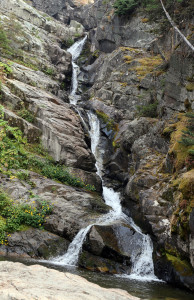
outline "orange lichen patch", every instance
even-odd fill
[[[133,57],[129,55],[125,55],[124,58],[125,62],[128,64],[130,64],[133,59]]]
[[[142,23],[146,23],[150,20],[147,18],[142,18],[141,21]]]
[[[120,84],[122,87],[126,87],[128,85],[125,81],[124,83],[120,82]]]
[[[137,77],[141,80],[148,74],[152,74],[154,73],[154,69],[162,63],[162,58],[158,55],[156,56],[155,56],[139,58],[136,60],[139,64],[139,65],[134,67],[129,70],[132,71],[136,71],[137,75]]]
[[[120,47],[118,48],[122,51],[129,51],[137,53],[138,53],[142,52],[140,50],[136,48],[124,47]]]
[[[94,3],[94,0],[73,0],[74,4],[77,6],[85,5],[89,4]]]

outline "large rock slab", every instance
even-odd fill
[[[109,300],[115,299],[124,300],[136,300],[140,299],[130,295],[125,291],[118,289],[105,289],[95,284],[91,283],[79,276],[68,273],[64,273],[38,265],[30,266],[26,266],[20,263],[4,262],[0,262],[0,278],[1,282],[0,289],[0,298],[3,300],[13,299],[18,300],[23,300],[36,299],[43,300],[47,299],[52,300],[90,300],[96,300],[100,299]]]
[[[45,148],[46,148],[56,161],[60,161],[68,166],[80,168],[89,171],[95,171],[95,165],[94,167],[95,160],[90,150],[85,141],[85,137],[78,115],[71,109],[69,104],[65,103],[59,98],[48,92],[36,87],[33,87],[20,81],[13,79],[7,79],[7,85],[10,86],[3,89],[5,95],[2,100],[6,105],[9,103],[13,105],[13,103],[18,103],[15,98],[16,97],[20,99],[28,109],[36,118],[35,125],[42,131],[42,141]]]
[[[64,185],[52,180],[48,179],[33,172],[29,172],[29,181],[33,182],[33,187],[25,181],[21,181],[17,178],[11,179],[5,176],[1,176],[0,179],[1,188],[10,195],[10,196],[14,201],[18,201],[23,204],[29,204],[33,207],[36,206],[36,197],[46,201],[53,205],[53,211],[47,218],[44,227],[49,231],[67,239],[72,240],[73,238],[81,228],[85,227],[92,223],[95,223],[96,219],[103,214],[109,212],[109,207],[105,204],[100,196],[93,192],[89,192],[82,189]]]

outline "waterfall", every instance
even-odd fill
[[[65,254],[56,258],[52,259],[51,263],[62,265],[75,265],[77,264],[82,247],[87,234],[93,225],[109,225],[119,220],[128,224],[137,232],[143,236],[141,244],[141,253],[138,257],[132,254],[131,256],[132,264],[132,270],[130,275],[116,275],[119,276],[126,277],[131,279],[144,280],[158,280],[154,273],[154,269],[152,257],[153,247],[151,239],[148,235],[143,234],[141,230],[133,221],[133,220],[122,212],[121,200],[120,194],[112,189],[105,186],[102,179],[103,165],[103,149],[100,148],[100,123],[98,118],[93,112],[88,112],[88,117],[90,125],[91,149],[96,159],[96,163],[97,173],[102,180],[103,186],[103,196],[105,203],[113,209],[110,212],[97,219],[95,223],[89,225],[85,228],[81,229],[74,238]],[[75,62],[79,56],[82,50],[87,37],[77,42],[67,50],[72,54],[72,59],[73,73],[72,80],[71,103],[75,105],[77,104],[77,95],[76,95],[78,84],[77,76],[79,68]]]
[[[76,63],[76,61],[80,55],[87,38],[87,36],[86,35],[83,39],[78,41],[71,46],[67,51],[67,52],[71,53],[72,57],[72,80],[70,98],[70,103],[76,105],[78,100],[80,99],[80,96],[76,94],[78,86],[78,79],[77,79],[79,72],[79,67]]]

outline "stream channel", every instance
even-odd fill
[[[89,224],[86,228],[82,228],[74,238],[65,254],[59,257],[54,258],[48,261],[39,261],[38,263],[45,265],[50,268],[53,268],[65,272],[67,271],[84,277],[90,281],[107,288],[120,288],[126,290],[133,295],[143,299],[156,300],[193,300],[193,295],[187,291],[181,290],[166,284],[158,279],[154,274],[154,267],[152,257],[153,247],[151,239],[149,235],[143,234],[141,230],[133,221],[133,220],[123,213],[120,201],[120,194],[112,189],[104,185],[102,174],[103,174],[103,161],[102,157],[103,149],[100,149],[100,123],[96,115],[92,112],[88,112],[88,118],[90,126],[91,149],[96,159],[96,163],[97,173],[101,178],[103,186],[103,196],[105,203],[113,209],[109,213],[99,218],[95,223],[97,225],[108,225],[116,223],[124,223],[130,225],[135,231],[139,233],[140,237],[138,242],[138,246],[141,247],[141,254],[136,254],[131,256],[132,264],[131,274],[121,275],[110,275],[92,272],[80,269],[76,267],[83,243],[86,236],[90,229],[95,224]],[[79,72],[79,68],[76,63],[77,60],[81,53],[87,37],[86,37],[71,46],[68,50],[72,55],[72,66],[73,70],[72,79],[72,89],[70,95],[70,103],[75,106],[75,108],[83,122],[77,103],[80,98],[80,96],[76,94],[78,87],[78,82],[77,77]],[[28,264],[37,264],[37,261],[27,261],[22,260],[21,262]]]

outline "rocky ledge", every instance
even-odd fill
[[[0,262],[0,278],[1,282],[0,291],[0,297],[2,300],[11,299],[19,300],[30,299],[37,299],[41,300],[45,299],[66,300],[75,299],[94,300],[99,299],[110,300],[114,299],[125,300],[136,300],[140,299],[130,295],[125,291],[118,289],[105,289],[95,284],[91,283],[79,276],[68,273],[64,273],[54,270],[49,269],[40,265],[26,266],[20,263],[6,262]]]

